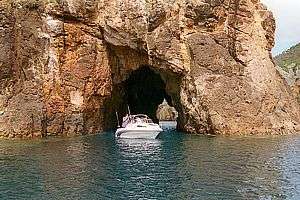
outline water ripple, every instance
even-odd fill
[[[156,140],[115,140],[112,133],[107,133],[94,136],[86,136],[74,138],[56,138],[30,141],[0,141],[0,199],[248,199],[300,199],[300,136],[268,137],[218,137],[210,138],[201,136],[185,135],[177,132],[170,128]]]

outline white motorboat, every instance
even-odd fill
[[[123,120],[122,127],[119,127],[114,135],[118,138],[129,138],[127,139],[134,138],[155,139],[159,134],[159,133],[163,131],[161,127],[157,124],[152,121],[147,115],[141,114],[137,114],[139,115],[128,115],[123,118]]]

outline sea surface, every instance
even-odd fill
[[[14,141],[0,140],[0,199],[121,199],[178,199],[182,200],[197,199],[211,200],[230,199],[243,199],[247,200],[256,199],[262,200],[285,199],[300,200],[300,135],[287,136],[245,137],[214,137],[187,135],[174,130],[172,124],[164,123],[165,131],[155,140],[116,140],[111,132],[96,135],[67,138],[60,138],[38,139],[30,141]]]

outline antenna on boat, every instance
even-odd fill
[[[120,126],[119,122],[120,124],[119,119],[118,112],[116,110],[115,114],[116,112],[117,124],[118,124],[118,128],[120,128]]]
[[[132,121],[132,119],[129,105],[127,103],[127,107],[129,116],[129,121]]]
[[[128,114],[131,115],[129,104],[128,106],[127,104]]]

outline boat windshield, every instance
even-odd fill
[[[153,123],[153,121],[146,115],[135,115],[134,117],[134,121],[137,122],[149,123]]]
[[[141,114],[135,115],[129,115],[127,114],[124,118],[123,116],[122,127],[126,127],[129,123],[153,123],[153,121],[146,115]]]

